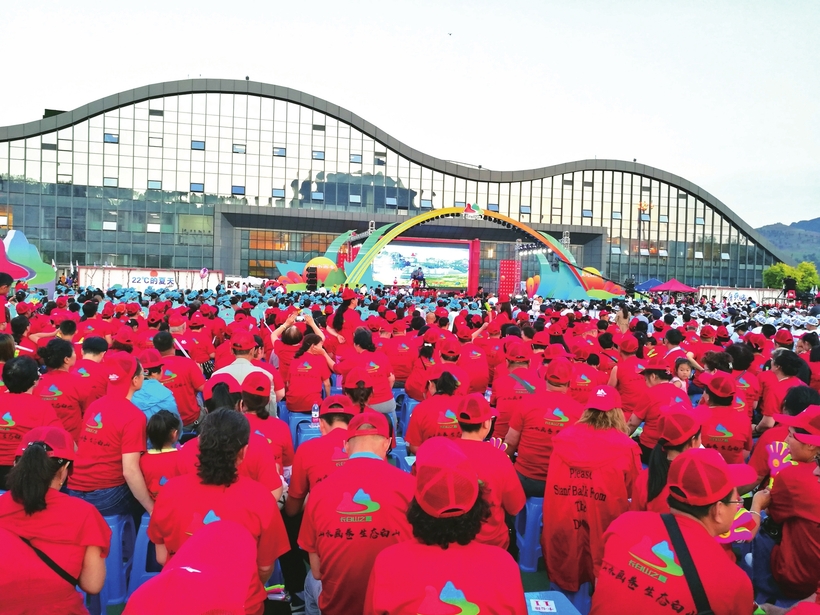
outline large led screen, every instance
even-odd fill
[[[414,276],[423,275],[427,286],[442,288],[466,289],[468,285],[469,263],[469,244],[452,244],[425,242],[394,241],[387,245],[373,261],[372,269],[374,281],[385,285],[394,285],[409,286]]]

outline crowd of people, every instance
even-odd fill
[[[640,301],[558,301],[536,298],[432,292],[420,296],[393,288],[285,293],[268,289],[155,290],[58,287],[52,297],[20,286],[0,271],[0,490],[0,613],[87,613],[84,596],[102,591],[112,532],[103,517],[131,517],[138,528],[144,515],[158,574],[138,588],[125,604],[125,613],[303,613],[331,615],[490,613],[526,614],[514,519],[529,502],[542,502],[543,528],[522,547],[540,545],[550,586],[595,615],[637,613],[815,613],[820,572],[820,342],[816,310],[706,300],[697,305]],[[319,436],[298,443],[284,415],[304,416]],[[269,586],[277,561],[288,601]],[[413,409],[404,425],[397,399]]]

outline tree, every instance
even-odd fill
[[[795,279],[797,280],[797,290],[801,292],[807,292],[815,286],[820,286],[820,277],[817,272],[816,265],[812,262],[802,261],[804,262],[799,263],[795,269],[796,273]]]
[[[807,292],[815,286],[820,286],[820,277],[814,263],[803,261],[794,268],[784,263],[777,263],[768,268],[763,271],[763,284],[768,288],[782,288],[784,277],[794,277],[798,292]]]
[[[782,288],[784,277],[796,277],[796,269],[781,262],[773,265],[763,271],[763,283],[766,288]]]

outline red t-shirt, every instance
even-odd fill
[[[259,359],[252,359],[251,364],[264,370],[272,376],[272,383],[273,391],[281,391],[285,389],[285,384],[277,369],[267,362]]]
[[[83,412],[86,406],[81,387],[83,381],[74,374],[60,370],[50,370],[40,378],[33,394],[43,401],[51,405],[66,430],[71,434],[75,441],[79,439],[82,429],[82,422]]]
[[[489,373],[490,369],[486,354],[483,349],[474,343],[469,342],[462,344],[458,365],[464,369],[469,375],[470,381],[470,393],[484,393],[489,385],[490,374]]]
[[[761,434],[754,446],[750,457],[748,463],[756,472],[759,477],[766,477],[770,474],[769,457],[769,453],[767,446],[776,442],[784,442],[789,433],[788,427],[783,425],[776,424],[775,426],[767,430]]]
[[[642,469],[633,486],[632,494],[629,511],[648,511],[662,513],[669,512],[670,509],[667,500],[669,493],[668,486],[665,486],[659,495],[652,500],[648,502],[648,469]]]
[[[347,438],[347,428],[335,428],[326,435],[303,442],[295,452],[289,488],[289,497],[304,499],[310,490],[346,463],[348,456],[345,450],[345,442]]]
[[[568,394],[546,390],[538,399],[536,403],[516,406],[513,411],[509,427],[520,433],[515,469],[524,476],[536,480],[546,480],[547,472],[553,448],[553,439],[567,427],[576,423],[582,416],[585,409]]]
[[[641,403],[634,406],[633,413],[645,422],[640,438],[641,444],[651,449],[655,446],[660,435],[659,428],[659,422],[661,415],[661,407],[670,404],[684,404],[689,407],[690,402],[686,393],[670,382],[664,382],[651,387],[647,387]]]
[[[92,546],[100,547],[103,559],[108,553],[112,533],[103,518],[94,506],[78,498],[73,498],[54,489],[48,489],[45,496],[46,508],[31,515],[26,514],[21,504],[14,502],[10,493],[0,496],[0,552],[4,553],[0,561],[0,605],[4,614],[24,615],[38,613],[56,613],[71,615],[88,615],[83,603],[83,595],[48,567],[19,537],[26,537],[36,547],[44,552],[62,568],[75,578],[80,576],[87,547]]]
[[[582,583],[593,581],[598,574],[603,552],[603,534],[611,522],[628,509],[633,483],[640,470],[640,448],[627,435],[614,429],[597,430],[585,424],[577,423],[567,428],[553,439],[554,448],[547,475],[543,514],[542,548],[550,580],[566,591],[577,591]]]
[[[613,521],[603,538],[604,544],[603,562],[593,598],[590,615],[657,615],[673,613],[696,613],[694,601],[665,527],[659,514],[651,512],[628,512]],[[738,615],[752,612],[754,596],[750,579],[738,566],[727,566],[723,548],[698,521],[679,515],[675,517],[699,575],[712,610],[717,615]]]
[[[106,365],[102,363],[97,363],[88,359],[80,359],[76,361],[71,373],[80,378],[78,386],[83,396],[83,404],[86,409],[90,404],[106,394],[110,371]]]
[[[290,372],[290,366],[294,356],[301,346],[300,344],[292,345],[285,344],[281,339],[277,339],[274,345],[274,353],[278,357],[279,363],[279,372],[283,381],[287,382]]]
[[[508,431],[510,419],[516,407],[524,407],[538,403],[546,391],[545,384],[534,368],[528,367],[526,368],[516,368],[511,372],[496,376],[493,382],[492,394],[490,404],[496,408],[497,414],[493,435],[503,439]]]
[[[393,338],[381,338],[383,344],[381,351],[386,354],[394,370],[394,374],[397,380],[404,382],[410,374],[413,363],[417,356],[417,351],[408,344],[408,338],[405,336],[400,336]]]
[[[410,417],[405,436],[406,442],[416,447],[420,446],[425,440],[435,436],[441,436],[453,439],[462,437],[456,414],[461,397],[441,394],[437,394],[419,403],[414,409]]]
[[[795,376],[788,377],[783,380],[779,380],[779,382],[773,374],[771,378],[767,378],[762,374],[760,378],[762,389],[760,410],[764,416],[772,416],[782,411],[782,403],[786,394],[791,387],[800,386],[805,386],[804,382]]]
[[[628,420],[634,412],[644,405],[648,388],[646,385],[644,376],[638,372],[646,367],[646,361],[632,355],[621,358],[617,365],[617,389],[621,397],[625,418]]]
[[[77,459],[74,463],[74,470],[68,480],[69,488],[80,491],[91,491],[119,486],[125,484],[122,463],[122,455],[130,453],[140,453],[146,451],[146,419],[144,413],[130,401],[122,397],[113,394],[104,396],[89,406],[84,415],[81,435],[78,441]]]
[[[386,548],[412,537],[412,532],[406,517],[407,509],[413,497],[415,479],[381,459],[354,456],[312,491],[306,507],[299,535],[299,544],[306,552],[318,554],[321,563],[322,591],[319,597],[319,607],[324,615],[348,615],[362,612],[368,579],[376,556]]]
[[[185,468],[180,462],[180,452],[175,448],[161,450],[151,449],[140,457],[140,467],[151,498],[155,501],[160,490],[171,478],[187,473]]]
[[[602,384],[607,384],[608,376],[592,366],[585,363],[576,362],[572,364],[573,375],[570,382],[569,393],[574,400],[581,404],[586,404],[592,388]]]
[[[170,480],[161,491],[156,501],[148,529],[148,537],[156,544],[164,544],[168,550],[170,560],[190,536],[206,525],[216,521],[229,520],[240,524],[250,532],[257,544],[256,560],[258,567],[271,566],[276,559],[290,549],[287,533],[276,503],[271,494],[266,488],[254,481],[242,476],[228,487],[202,484],[197,475],[183,475]],[[257,574],[251,578],[245,613],[253,614],[262,613],[266,592]]]
[[[753,374],[748,370],[743,371],[733,371],[732,374],[735,379],[738,391],[744,398],[748,406],[748,413],[750,419],[756,404],[759,402],[761,394],[761,386],[757,376]]]
[[[36,427],[43,426],[51,426],[62,427],[62,424],[51,406],[33,395],[2,392],[0,396],[0,446],[0,466],[10,466],[14,464],[15,453],[23,437],[30,431]]]
[[[290,364],[290,369],[286,383],[286,404],[289,411],[294,412],[310,412],[314,404],[321,405],[323,386],[324,381],[330,379],[331,371],[324,356],[305,353],[298,358],[294,358]]]
[[[264,420],[259,418],[253,413],[246,413],[245,416],[249,421],[251,432],[264,438],[271,447],[276,463],[282,468],[293,465],[294,450],[291,433],[288,424],[276,417],[270,416]]]
[[[767,511],[775,523],[783,524],[783,535],[780,543],[774,547],[771,557],[771,568],[774,579],[785,596],[789,598],[804,598],[814,592],[820,581],[820,483],[813,473],[816,463],[810,462],[784,468],[778,473],[771,491],[771,503]]]
[[[277,468],[272,447],[268,445],[266,439],[251,431],[248,447],[244,459],[238,468],[240,476],[248,477],[260,483],[270,491],[274,491],[282,486],[281,478]],[[199,438],[192,438],[180,450],[180,466],[185,473],[196,474],[199,466]]]
[[[468,458],[479,479],[483,483],[485,499],[489,502],[491,509],[491,517],[482,524],[481,531],[475,540],[482,543],[494,545],[506,550],[509,544],[509,533],[505,520],[505,514],[517,515],[526,503],[526,497],[511,461],[505,453],[490,443],[474,440],[458,439],[453,441]]]
[[[196,395],[197,391],[205,386],[205,379],[198,365],[191,359],[180,356],[165,356],[163,360],[160,382],[171,391],[174,396],[183,424],[188,425],[196,421],[200,414],[200,410]]]
[[[440,358],[433,357],[430,360],[417,356],[412,365],[412,369],[410,374],[405,380],[405,393],[412,399],[418,401],[422,401],[426,393],[428,378],[427,370],[434,366],[442,364]]]
[[[501,548],[474,541],[464,546],[452,542],[447,549],[420,544],[416,539],[387,548],[377,557],[368,582],[363,615],[424,614],[439,614],[466,613],[526,615],[527,611],[519,568],[512,557]],[[401,583],[395,580],[396,570],[401,570]]]
[[[731,464],[738,464],[745,463],[745,452],[752,449],[752,439],[751,424],[745,411],[740,412],[732,407],[720,407],[714,406],[710,408],[710,415],[702,427],[702,443],[704,447],[718,450],[727,462]]]
[[[377,404],[393,399],[393,395],[389,377],[394,372],[386,355],[380,351],[372,352],[364,352],[351,354],[341,363],[337,367],[337,372],[342,374],[344,384],[344,376],[354,367],[358,366],[367,371],[373,382],[373,392],[370,403]]]

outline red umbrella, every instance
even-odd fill
[[[697,289],[693,288],[674,279],[672,279],[665,283],[651,288],[651,292],[666,292],[689,293],[697,292]]]

